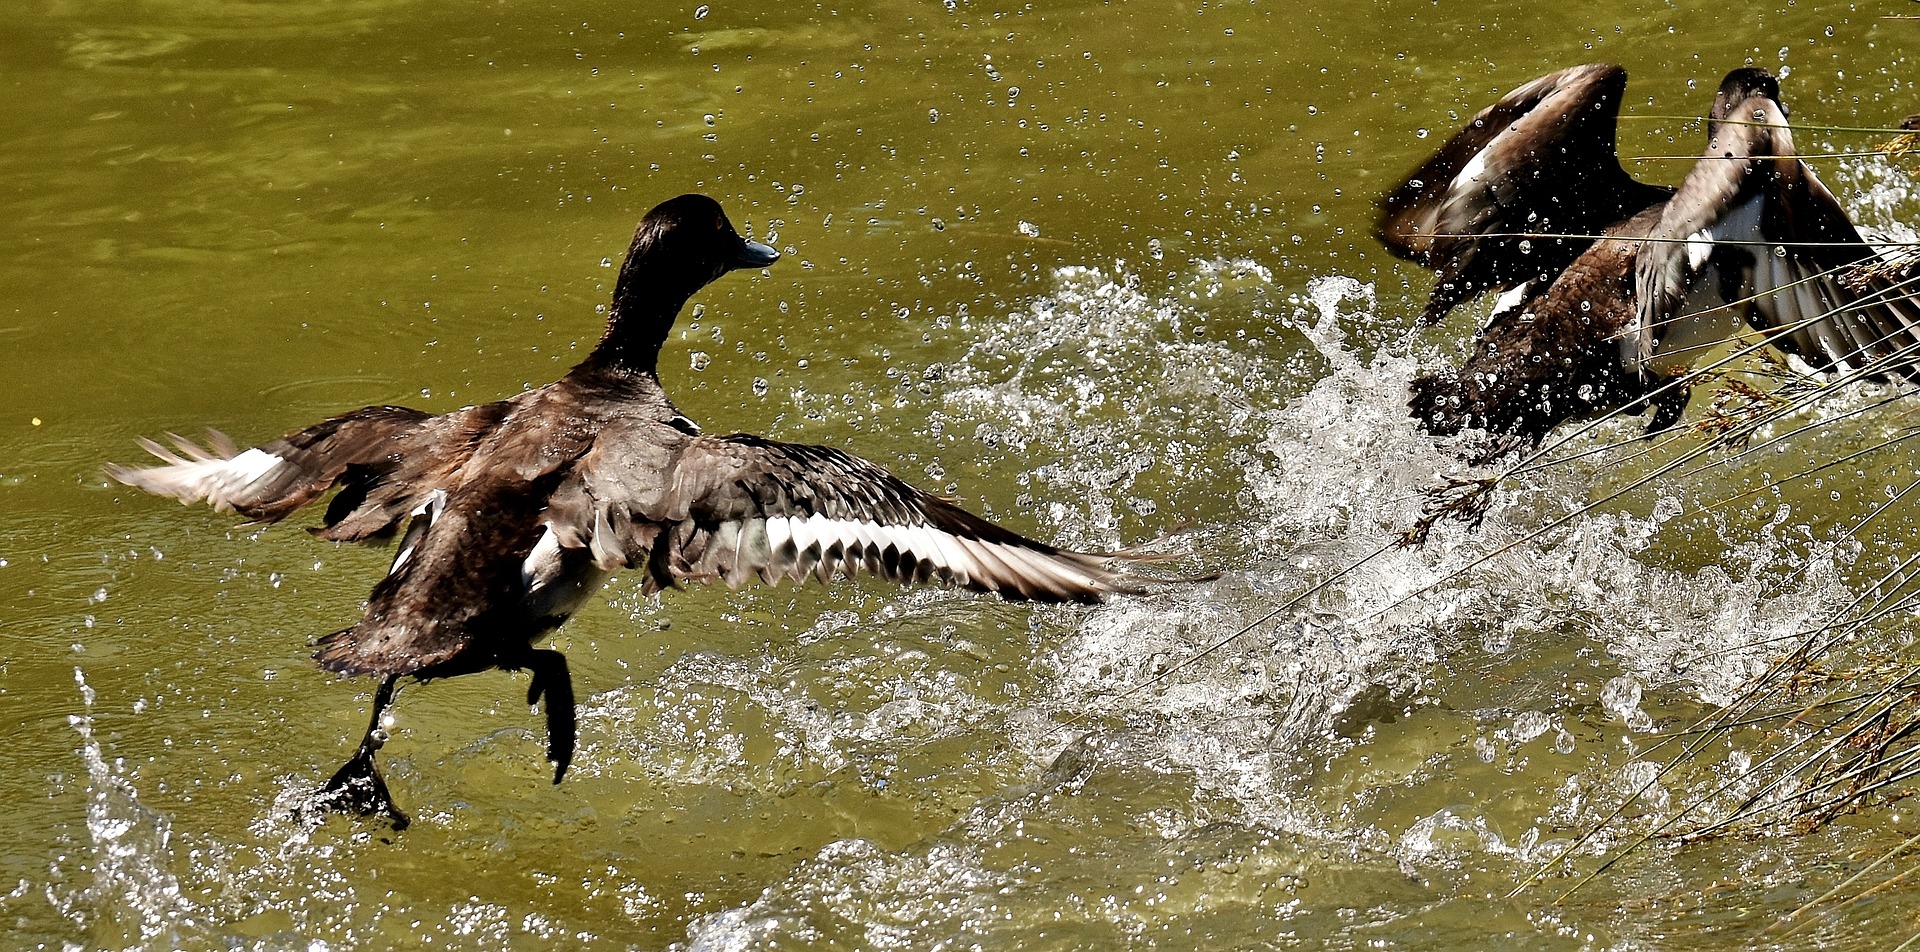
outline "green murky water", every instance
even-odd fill
[[[1774,503],[1710,520],[1663,521],[1653,494],[1452,578],[1455,568],[1627,473],[1559,473],[1495,512],[1480,537],[1446,531],[1425,551],[1388,554],[1200,663],[1175,665],[1374,549],[1418,514],[1416,491],[1454,464],[1400,418],[1406,380],[1470,325],[1407,336],[1424,280],[1371,241],[1371,201],[1473,110],[1527,77],[1589,59],[1628,65],[1630,113],[1696,113],[1731,66],[1782,66],[1797,121],[1883,126],[1920,107],[1905,6],[1709,8],[1618,2],[1565,8],[1423,2],[635,4],[26,0],[0,22],[0,719],[0,913],[16,947],[895,948],[1613,948],[1888,947],[1914,934],[1920,902],[1897,889],[1797,933],[1771,926],[1911,832],[1899,805],[1800,837],[1741,838],[1645,849],[1560,904],[1568,878],[1502,897],[1623,798],[1646,730],[1599,700],[1604,684],[1633,678],[1654,726],[1694,716],[1765,662],[1764,651],[1724,650],[1823,616],[1910,544],[1912,519],[1890,513],[1854,558],[1789,579],[1825,528],[1858,515],[1909,461],[1880,459]],[[865,583],[824,590],[682,591],[651,602],[620,583],[558,636],[585,699],[582,754],[564,786],[549,786],[523,684],[499,672],[404,691],[388,776],[417,824],[402,835],[341,819],[306,828],[286,810],[350,750],[370,690],[315,670],[307,642],[349,621],[388,557],[109,488],[100,465],[137,458],[134,437],[210,425],[255,442],[362,403],[446,409],[549,381],[584,352],[634,221],[660,198],[704,190],[787,259],[709,288],[662,360],[670,390],[703,425],[844,446],[1040,536],[1087,547],[1135,544],[1171,531],[1220,582],[1094,609],[1025,607]],[[1858,220],[1882,228],[1916,220],[1910,179],[1858,158],[1821,166]],[[1629,155],[1695,152],[1697,131],[1675,120],[1638,120],[1621,137]],[[1624,836],[1664,809],[1657,796],[1618,821]],[[1653,160],[1635,169],[1670,182],[1680,166]]]

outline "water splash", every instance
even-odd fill
[[[976,329],[978,344],[953,368],[942,423],[988,425],[997,447],[1054,451],[1031,475],[1058,504],[1041,512],[1077,544],[1112,544],[1126,499],[1152,485],[1198,485],[1230,506],[1183,537],[1201,557],[1232,557],[1218,581],[1100,606],[1035,652],[1040,693],[1004,707],[959,704],[941,732],[997,731],[1012,742],[1039,779],[981,801],[938,837],[895,851],[858,838],[837,841],[749,904],[699,921],[688,948],[747,948],[777,937],[890,946],[886,923],[915,922],[937,933],[1007,942],[993,923],[1045,921],[1057,909],[1102,943],[1139,938],[1173,921],[1205,922],[1213,911],[1257,901],[1326,912],[1349,902],[1289,878],[1297,866],[1344,856],[1357,875],[1445,882],[1439,871],[1491,867],[1511,876],[1566,849],[1565,829],[1587,826],[1638,794],[1622,831],[1658,822],[1684,790],[1633,753],[1655,716],[1736,690],[1769,656],[1756,642],[1805,627],[1848,597],[1835,558],[1812,565],[1781,593],[1767,567],[1804,549],[1794,525],[1736,532],[1717,522],[1695,544],[1722,550],[1708,565],[1673,567],[1659,558],[1658,536],[1682,508],[1683,486],[1643,509],[1612,508],[1535,539],[1532,531],[1584,503],[1603,471],[1571,465],[1504,488],[1478,532],[1448,526],[1418,550],[1385,545],[1420,514],[1423,490],[1462,464],[1409,419],[1405,402],[1420,359],[1366,340],[1378,321],[1370,285],[1330,276],[1289,297],[1250,263],[1196,262],[1189,286],[1155,297],[1122,270],[1062,269],[1053,294]],[[805,728],[825,750],[926,741],[870,719],[835,725],[768,705],[776,730]],[[1263,348],[1195,336],[1227,291],[1258,290],[1241,323],[1271,328]],[[1172,873],[1101,866],[1178,854]],[[1047,829],[1103,860],[1055,851]],[[1225,870],[1264,869],[1266,893]],[[1462,802],[1460,791],[1505,790],[1508,798]],[[1143,893],[1120,896],[1118,882],[1161,884]],[[1206,426],[1211,457],[1185,431]],[[1618,842],[1606,835],[1584,845],[1591,856]]]
[[[122,763],[109,764],[94,733],[92,709],[97,697],[78,667],[73,671],[86,712],[68,717],[81,742],[79,754],[87,770],[87,829],[91,846],[85,868],[93,882],[69,894],[51,897],[64,915],[87,930],[102,946],[176,946],[201,928],[202,914],[183,894],[171,867],[171,819],[143,805]],[[57,861],[52,874],[55,882],[68,878]]]

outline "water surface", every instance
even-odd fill
[[[1477,534],[1446,526],[1425,549],[1383,553],[1276,617],[1272,610],[1372,553],[1419,516],[1420,491],[1460,464],[1403,419],[1406,380],[1451,358],[1474,318],[1410,332],[1427,280],[1371,240],[1372,202],[1473,111],[1525,79],[1580,61],[1625,63],[1631,114],[1697,114],[1732,66],[1781,67],[1796,121],[1880,127],[1916,110],[1913,22],[1820,3],[1697,9],[1637,1],[1528,9],[1470,3],[920,3],[454,6],[399,0],[288,4],[172,0],[106,5],[27,0],[0,31],[0,418],[0,711],[12,741],[0,763],[0,906],[21,946],[603,948],[1620,948],[1885,947],[1911,936],[1917,904],[1897,890],[1801,933],[1770,927],[1907,835],[1897,805],[1799,836],[1750,836],[1644,849],[1557,905],[1568,878],[1504,895],[1638,788],[1650,733],[1697,717],[1767,662],[1751,642],[1823,619],[1907,548],[1914,520],[1897,511],[1831,558],[1819,542],[1914,475],[1899,453],[1707,518],[1676,515],[1794,464],[1795,456],[1627,497],[1573,527],[1457,570],[1645,468],[1564,467],[1509,493]],[[847,447],[1039,537],[1086,548],[1165,542],[1220,580],[1094,608],[1029,607],[862,582],[826,590],[686,590],[647,600],[621,581],[558,635],[584,699],[583,750],[564,785],[548,785],[538,722],[503,672],[404,690],[387,776],[417,823],[402,835],[343,819],[302,826],[287,810],[351,749],[371,686],[327,677],[307,660],[311,638],[349,623],[387,557],[109,487],[99,467],[136,458],[135,436],[211,427],[257,442],[362,403],[449,409],[546,383],[585,353],[634,222],[657,200],[703,190],[786,259],[706,290],[663,355],[663,378],[702,425]],[[1916,221],[1911,179],[1878,159],[1819,165],[1862,223],[1895,230]],[[1719,749],[1579,851],[1578,871],[1754,753]],[[1696,152],[1698,125],[1640,118],[1622,126],[1628,155]],[[1832,437],[1861,442],[1909,422],[1890,409]],[[1655,158],[1634,171],[1670,183],[1684,166]],[[1802,148],[1862,148],[1866,140],[1833,132]]]

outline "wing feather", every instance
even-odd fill
[[[139,444],[164,465],[143,468],[109,465],[106,471],[111,478],[147,492],[178,499],[184,504],[202,502],[258,520],[275,522],[319,497],[353,468],[388,468],[418,444],[414,438],[432,416],[413,409],[373,405],[330,419],[266,445],[241,451],[224,434],[210,430],[206,448],[174,434],[168,435],[178,452],[143,438]]]
[[[1920,338],[1920,310],[1895,295],[1862,294],[1845,280],[1856,267],[1877,257],[1817,175],[1799,159],[1782,109],[1771,99],[1756,94],[1728,111],[1739,122],[1716,122],[1710,127],[1708,147],[1667,206],[1635,263],[1635,318],[1621,349],[1630,368],[1642,368],[1673,324],[1696,319],[1683,309],[1699,299],[1708,275],[1718,270],[1745,273],[1745,280],[1722,297],[1746,301],[1741,310],[1748,322],[1815,367],[1872,367],[1878,376],[1914,377],[1913,343]]]
[[[686,437],[643,465],[633,465],[633,456],[658,443],[657,433],[643,439],[628,439],[604,430],[571,479],[598,509],[629,513],[629,524],[663,526],[646,550],[601,540],[623,530],[611,520],[580,521],[578,506],[550,508],[545,518],[575,523],[555,530],[561,541],[584,539],[597,553],[622,553],[622,566],[647,568],[650,588],[669,587],[685,580],[717,581],[736,586],[756,577],[770,583],[868,574],[908,584],[932,581],[1025,600],[1093,602],[1111,593],[1140,591],[1140,585],[1108,566],[1116,557],[1062,550],[1015,533],[907,484],[879,467],[832,448],[778,442],[748,435]],[[615,457],[626,461],[619,467],[603,464]]]
[[[1438,281],[1422,316],[1427,323],[1486,290],[1511,288],[1529,280],[1558,274],[1592,243],[1591,236],[1665,198],[1671,191],[1637,182],[1620,167],[1616,143],[1616,122],[1627,78],[1624,68],[1608,64],[1586,64],[1552,73],[1524,84],[1480,112],[1384,199],[1377,234],[1390,251],[1438,272]]]

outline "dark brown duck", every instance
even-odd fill
[[[1421,318],[1431,323],[1484,291],[1503,294],[1460,369],[1414,380],[1411,410],[1436,435],[1478,428],[1495,436],[1482,458],[1535,444],[1560,423],[1636,404],[1657,406],[1651,429],[1668,427],[1684,413],[1687,390],[1667,387],[1708,347],[1733,335],[1742,321],[1817,369],[1865,368],[1875,376],[1909,376],[1920,345],[1920,309],[1898,281],[1843,281],[1877,257],[1815,174],[1797,157],[1774,76],[1748,67],[1728,73],[1709,112],[1707,148],[1677,189],[1638,183],[1620,167],[1615,127],[1627,74],[1618,66],[1595,64],[1568,68],[1525,84],[1477,115],[1384,200],[1379,236],[1392,252],[1435,270],[1439,278]]]
[[[1041,602],[1090,602],[1138,587],[1109,568],[1112,557],[1059,549],[1017,534],[912,487],[874,464],[831,448],[782,443],[750,435],[706,436],[672,404],[657,378],[657,356],[678,313],[694,293],[729,270],[770,266],[779,254],[736,233],[716,201],[688,194],[656,206],[641,222],[617,281],[606,332],[592,354],[557,382],[501,401],[439,415],[393,406],[364,407],[244,452],[216,433],[208,449],[174,437],[177,451],[142,441],[165,465],[144,469],[109,467],[112,478],[153,493],[275,522],[339,486],[315,535],[335,542],[389,538],[406,522],[390,572],[375,585],[359,622],[320,638],[316,658],[328,671],[380,677],[369,728],[354,756],[315,794],[315,805],[406,821],[375,768],[374,755],[387,738],[381,725],[401,677],[425,681],[499,668],[530,671],[529,704],[544,700],[555,784],[564,776],[574,752],[576,726],[573,687],[563,654],[533,644],[565,621],[617,569],[637,570],[647,593],[687,582],[805,581],[866,572],[905,584],[935,583]]]

